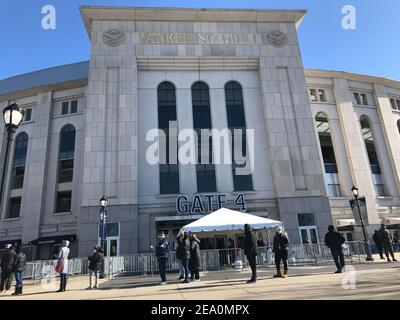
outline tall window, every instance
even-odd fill
[[[58,189],[56,201],[56,212],[58,213],[71,211],[72,187],[70,183],[73,179],[74,158],[75,144],[75,140],[76,132],[74,126],[68,124],[61,129],[60,134],[59,159],[58,157]]]
[[[310,88],[309,90],[310,100],[313,102],[325,102],[327,101],[326,98],[325,90],[324,89]]]
[[[372,131],[368,120],[366,116],[361,116],[360,121],[362,133],[366,148],[371,169],[373,181],[377,195],[380,196],[385,196],[385,191],[380,166],[378,158],[374,144],[374,139]]]
[[[400,120],[398,120],[397,123],[397,125],[399,133],[400,135]]]
[[[228,125],[233,137],[234,129],[240,129],[242,138],[242,147],[241,154],[245,159],[247,156],[246,123],[244,109],[242,87],[237,81],[230,81],[225,86],[225,95],[228,121]],[[253,186],[251,174],[245,175],[238,173],[236,169],[246,166],[246,163],[242,164],[236,164],[234,157],[234,143],[232,143],[232,166],[234,186],[234,191],[248,191],[253,190]],[[233,138],[231,142],[235,142]]]
[[[158,124],[160,130],[164,131],[166,138],[166,147],[164,151],[165,153],[165,163],[160,163],[159,169],[160,173],[160,194],[170,194],[179,193],[179,166],[177,161],[172,161],[176,159],[170,159],[170,152],[169,137],[172,133],[170,131],[170,122],[177,122],[176,105],[176,94],[174,85],[169,82],[163,82],[158,87]]]
[[[11,189],[21,189],[23,186],[25,170],[25,166],[27,153],[28,141],[28,135],[24,132],[18,135],[16,139],[14,157],[12,165],[13,166],[12,171],[12,176]]]
[[[16,136],[14,156],[12,164],[11,190],[22,189],[24,181],[25,169],[26,160],[28,143],[28,136],[24,131]],[[21,195],[15,196],[12,195],[9,202],[9,207],[7,213],[7,218],[16,218],[20,216],[20,208],[22,199]]]
[[[209,89],[207,85],[203,82],[196,82],[192,87],[192,100],[193,116],[194,128],[197,134],[198,140],[197,148],[198,152],[196,169],[197,181],[197,188],[198,192],[212,192],[216,191],[215,167],[213,163],[212,154],[212,137],[206,134],[202,138],[201,129],[206,129],[210,130],[212,128],[211,121]]]
[[[354,92],[353,91],[354,103],[357,105],[365,105],[365,106],[369,105],[369,103],[368,98],[366,93]]]
[[[323,158],[325,171],[325,176],[328,187],[329,195],[331,197],[338,197],[341,195],[340,190],[340,186],[338,176],[338,172],[334,150],[332,141],[331,136],[330,128],[328,120],[324,113],[318,113],[315,118],[317,130],[319,138],[321,150]]]

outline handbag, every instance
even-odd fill
[[[59,264],[58,262],[55,268],[55,270],[57,273],[61,273],[63,265],[63,264],[61,261]]]

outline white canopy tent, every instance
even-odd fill
[[[393,217],[389,218],[383,219],[383,222],[387,225],[395,225],[400,224],[400,217]]]
[[[244,224],[249,224],[252,229],[269,229],[277,227],[283,227],[283,223],[280,221],[259,217],[254,215],[232,210],[224,208],[221,208],[183,227],[182,230],[186,232],[204,232],[227,231],[244,230]]]

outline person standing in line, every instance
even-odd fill
[[[12,277],[17,254],[16,254],[14,246],[10,244],[6,244],[4,249],[6,249],[1,258],[1,273],[0,290],[1,294],[5,289],[6,292],[10,290],[12,282]]]
[[[247,283],[254,283],[258,280],[257,279],[256,256],[258,255],[258,250],[256,237],[249,224],[245,224],[244,227],[245,240],[244,245],[244,253],[246,256],[250,266],[252,272],[252,276],[250,280],[247,281]]]
[[[276,233],[273,240],[273,250],[272,250],[275,254],[275,263],[277,271],[277,273],[272,277],[276,278],[280,277],[283,278],[287,278],[288,276],[288,251],[289,243],[288,238],[282,227],[278,227],[276,230]],[[281,263],[282,262],[284,266],[284,271],[283,275],[282,275],[280,270],[281,266],[280,267]]]
[[[195,234],[191,234],[190,239],[190,254],[189,267],[191,274],[190,280],[193,281],[200,281],[201,258],[200,245],[200,241]]]
[[[398,252],[400,251],[399,244],[400,246],[400,241],[397,231],[394,233],[393,242],[394,252]]]
[[[182,244],[181,244],[183,248],[182,262],[183,267],[185,271],[185,277],[182,283],[189,283],[189,270],[190,250],[190,243],[189,236],[187,232],[185,232],[183,236],[183,240]]]
[[[88,257],[89,262],[89,286],[86,290],[98,289],[98,282],[101,270],[103,269],[104,261],[104,254],[103,250],[101,246],[96,246],[93,255]],[[95,282],[94,280],[94,287],[92,279],[94,275]]]
[[[177,236],[176,239],[177,239],[176,258],[178,260],[180,275],[178,276],[178,280],[184,280],[185,278],[185,269],[182,261],[185,254],[184,239],[184,232],[182,231],[180,231]]]
[[[374,231],[373,240],[374,242],[380,257],[380,259],[384,259],[383,254],[383,250],[379,235],[378,230],[376,230]]]
[[[60,287],[58,291],[56,292],[64,292],[66,291],[68,272],[68,259],[70,251],[69,246],[70,241],[64,240],[62,242],[62,246],[58,254],[58,259],[56,269],[56,271],[60,273]]]
[[[16,282],[15,291],[12,295],[21,295],[23,290],[23,273],[25,269],[26,263],[26,257],[22,250],[21,246],[18,246],[16,250],[16,257],[14,267],[14,273]]]
[[[388,262],[391,262],[389,255],[391,256],[393,261],[397,261],[394,256],[393,247],[393,241],[391,233],[386,229],[386,225],[381,223],[381,227],[379,231],[379,237]]]
[[[331,251],[337,270],[335,273],[342,273],[345,266],[345,262],[342,245],[345,243],[345,239],[339,232],[335,231],[334,227],[335,226],[331,225],[328,228],[328,232],[325,236],[325,240],[324,241],[325,243]]]
[[[260,236],[258,240],[257,241],[257,246],[260,247],[265,247],[265,243],[262,237]]]
[[[167,282],[166,274],[167,266],[169,251],[169,244],[164,233],[165,232],[161,232],[158,237],[158,244],[157,244],[155,252],[158,262],[161,279],[160,285],[165,285]]]

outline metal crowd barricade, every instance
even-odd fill
[[[111,257],[105,257],[104,268],[104,273],[111,278],[116,274],[123,272],[145,275],[158,272],[158,264],[157,259],[154,253],[144,253],[123,256]],[[324,265],[334,262],[329,248],[324,244],[289,244],[289,250],[288,261],[290,266]],[[201,270],[206,273],[210,270],[219,270],[222,268],[233,268],[236,260],[241,260],[245,268],[249,265],[243,249],[237,248],[231,249],[217,249],[201,250]],[[28,262],[25,269],[24,274],[24,279],[49,279],[59,275],[54,271],[58,260],[41,260]],[[353,242],[347,242],[344,249],[345,259],[350,263],[360,263],[365,261],[365,248],[364,243],[355,241]],[[261,267],[269,268],[274,266],[274,255],[271,247],[266,246],[259,248],[259,253],[256,259],[257,264]],[[69,259],[69,275],[84,275],[88,273],[88,258]],[[175,252],[170,252],[167,265],[167,271],[179,271],[179,263],[176,258]]]

